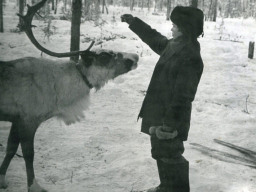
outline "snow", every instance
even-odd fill
[[[86,49],[89,45],[85,37],[96,39],[96,43],[104,37],[117,37],[110,41],[103,40],[103,44],[99,44],[94,47],[129,52],[135,52],[140,55],[140,59],[138,68],[110,82],[98,92],[91,91],[91,108],[85,112],[86,119],[68,127],[54,118],[43,123],[38,129],[35,140],[35,161],[34,165],[37,179],[40,184],[50,191],[62,191],[115,192],[139,190],[158,185],[158,175],[155,161],[151,158],[149,136],[140,133],[140,122],[136,121],[140,107],[158,56],[134,34],[129,30],[127,24],[120,22],[120,15],[124,13],[131,13],[127,8],[109,7],[111,14],[103,16],[107,23],[101,27],[95,27],[94,22],[84,22],[81,27],[81,48]],[[188,141],[184,143],[186,149],[184,155],[190,162],[190,180],[191,192],[256,192],[256,168],[247,166],[250,160],[255,167],[255,153],[250,156],[213,141],[217,139],[256,152],[255,138],[256,134],[256,59],[251,60],[247,58],[248,42],[256,40],[256,22],[253,18],[245,19],[224,19],[223,41],[219,41],[222,19],[218,18],[217,22],[205,22],[205,36],[199,39],[201,46],[201,52],[205,66],[204,71],[193,106],[191,126]],[[27,56],[41,57],[40,52],[34,47],[24,33],[11,33],[10,29],[15,29],[18,20],[15,14],[15,5],[10,3],[5,7],[4,23],[5,33],[0,34],[0,60],[9,60]],[[48,41],[40,31],[43,23],[33,22],[39,26],[36,30],[37,38],[44,42],[43,45],[55,51],[62,52],[69,50],[70,36],[70,23],[66,21],[60,21],[54,20],[55,32]],[[0,189],[0,192],[27,191],[25,165],[22,158],[15,156],[8,170],[6,178],[9,186],[6,190]],[[165,20],[165,15],[155,16],[145,10],[136,9],[133,14],[139,17],[166,36],[170,37],[171,22]],[[5,154],[5,149],[10,128],[10,123],[0,121],[0,161],[2,161]],[[43,54],[43,56],[55,60],[55,58]],[[111,22],[114,15],[116,22]],[[246,110],[246,100],[248,96],[248,100]],[[22,154],[19,148],[18,155]]]

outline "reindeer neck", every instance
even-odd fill
[[[91,90],[93,87],[93,86],[89,81],[87,77],[82,71],[82,65],[80,64],[76,64],[76,67],[77,69],[80,73],[84,81]]]

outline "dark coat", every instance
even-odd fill
[[[165,124],[178,131],[178,137],[183,141],[187,140],[190,124],[192,104],[196,93],[198,84],[200,80],[203,69],[203,64],[200,53],[200,46],[197,40],[193,42],[189,41],[183,36],[169,40],[141,20],[135,17],[129,28],[134,32],[147,44],[148,44],[153,51],[160,55],[160,58],[157,63],[154,70],[147,92],[140,111],[139,115],[142,119],[142,127],[141,131],[149,135],[149,127]]]

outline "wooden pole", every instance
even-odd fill
[[[3,0],[0,0],[0,32],[3,33],[4,32],[3,19]]]
[[[254,48],[255,42],[251,42],[253,41],[249,42],[249,49],[248,54],[248,58],[253,59],[254,53]]]

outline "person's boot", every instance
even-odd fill
[[[157,160],[157,164],[159,176],[160,184],[159,186],[152,188],[142,191],[140,192],[167,192],[166,190],[167,182],[168,184],[167,176],[165,170],[166,167],[165,167],[163,162],[161,160]]]
[[[164,162],[161,160],[157,160],[158,170],[160,181],[160,185],[154,188],[148,189],[149,190],[139,191],[142,192],[190,192],[189,181],[189,162],[183,158],[181,159],[183,160],[178,160],[177,162],[172,160],[168,163],[169,162]]]
[[[170,164],[164,163],[166,168],[165,170],[166,172],[168,182],[167,187],[165,192],[188,192],[190,191],[189,182],[189,162],[185,160],[184,162],[175,164]]]

